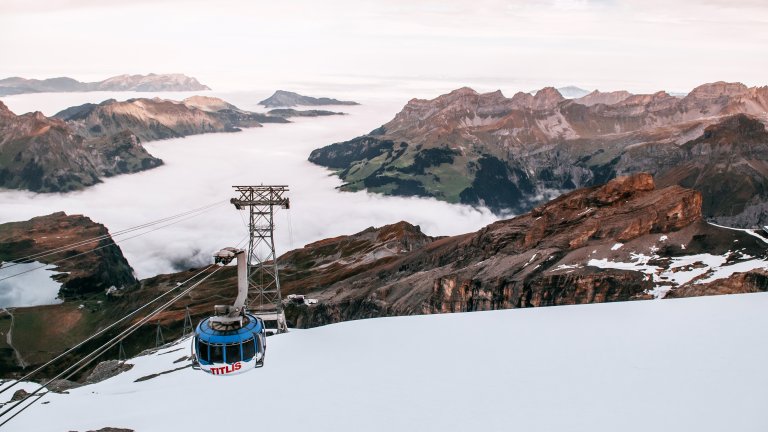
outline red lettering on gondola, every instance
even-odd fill
[[[240,370],[242,366],[240,361],[233,364],[225,366],[218,367],[214,367],[210,368],[210,372],[215,375],[226,374]]]

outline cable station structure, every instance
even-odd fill
[[[255,315],[264,321],[268,334],[282,333],[287,331],[287,325],[283,308],[276,253],[274,243],[274,213],[277,208],[290,209],[290,201],[286,194],[289,190],[287,185],[261,185],[257,186],[233,186],[237,195],[230,200],[237,210],[249,210],[249,221],[248,226],[250,239],[248,249],[248,273],[249,294],[253,294],[248,303],[248,307]]]

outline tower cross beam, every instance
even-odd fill
[[[253,292],[254,296],[248,304],[249,308],[258,315],[266,316],[265,321],[275,321],[275,329],[278,333],[286,331],[275,248],[274,243],[274,212],[276,208],[290,209],[290,200],[286,195],[289,190],[287,185],[260,185],[258,186],[233,186],[237,196],[230,200],[237,210],[249,210],[249,226],[250,239],[248,253],[248,274],[249,292]]]

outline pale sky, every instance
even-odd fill
[[[370,82],[374,80],[445,80],[492,89],[511,83],[532,86],[576,84],[585,88],[686,91],[700,83],[721,80],[768,85],[768,1],[762,0],[554,0],[550,1],[456,0],[233,0],[211,1],[156,0],[0,0],[0,76],[48,77],[69,76],[83,80],[98,80],[121,73],[185,73],[218,90],[238,90],[297,81]]]

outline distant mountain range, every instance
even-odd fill
[[[323,97],[319,97],[319,98],[301,95],[290,91],[277,90],[272,96],[259,102],[259,104],[269,108],[278,107],[290,107],[302,105],[307,106],[341,105],[360,105],[356,102],[350,101],[343,101],[331,98]]]
[[[98,104],[87,104],[68,108],[49,118],[38,112],[16,116],[0,101],[0,187],[31,190],[37,192],[64,192],[78,189],[98,183],[102,177],[145,170],[161,165],[162,161],[149,154],[141,142],[215,132],[237,132],[243,127],[258,127],[265,122],[288,123],[284,117],[266,115],[242,110],[218,98],[195,96],[181,101],[141,98],[124,101],[108,100]]]
[[[431,100],[413,99],[389,122],[366,135],[318,149],[311,153],[309,160],[332,169],[345,181],[344,190],[368,190],[392,195],[431,196],[445,201],[487,206],[500,213],[523,212],[548,199],[575,188],[603,183],[617,176],[639,172],[651,172],[661,186],[677,184],[703,192],[703,209],[705,217],[740,226],[752,226],[768,222],[768,133],[765,128],[768,117],[768,87],[748,87],[739,83],[716,82],[699,86],[682,98],[663,92],[636,95],[625,91],[605,92],[595,91],[576,99],[566,99],[556,88],[544,88],[534,95],[521,92],[508,99],[500,91],[480,94],[469,88],[459,89]]]
[[[51,78],[42,80],[13,77],[0,80],[0,96],[4,96],[18,94],[48,92],[77,92],[100,91],[131,91],[144,92],[167,91],[195,91],[210,90],[210,88],[199,83],[197,79],[181,74],[150,74],[146,75],[120,75],[97,82],[82,82],[66,77]]]

